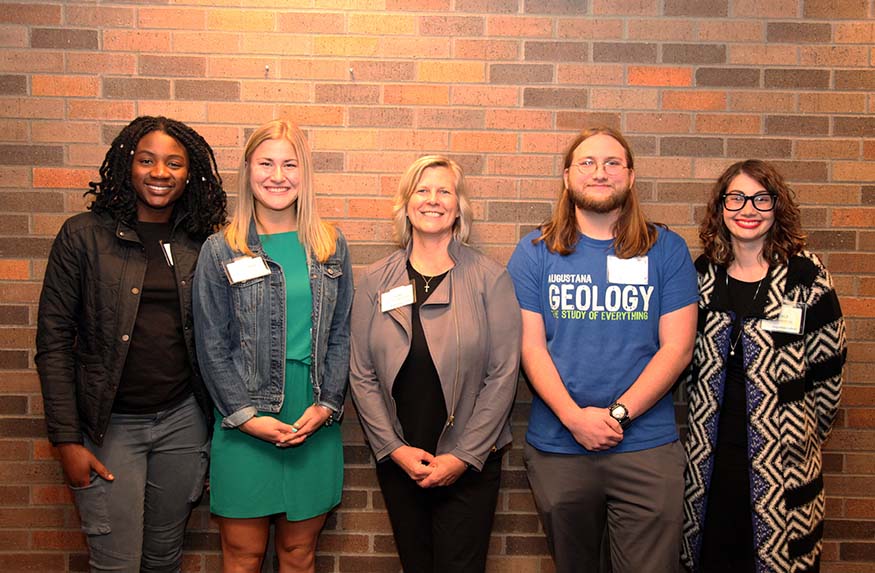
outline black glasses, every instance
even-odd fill
[[[776,203],[776,194],[767,192],[759,193],[752,196],[748,196],[739,192],[730,192],[722,195],[722,199],[723,207],[729,211],[741,211],[749,200],[756,210],[762,212],[772,211],[775,207]]]

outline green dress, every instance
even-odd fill
[[[289,521],[304,520],[326,513],[340,502],[343,478],[343,455],[340,429],[338,425],[324,426],[314,433],[300,446],[281,448],[235,429],[221,428],[222,417],[217,410],[211,453],[210,480],[210,505],[212,513],[223,517],[238,518],[252,518],[284,513]],[[312,299],[305,252],[295,232],[259,236],[269,257],[283,268],[286,286],[286,357],[284,399],[281,411],[274,417],[291,425],[313,402],[313,390],[310,382],[311,326]]]

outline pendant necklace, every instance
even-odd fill
[[[735,350],[743,334],[743,320],[753,307],[765,276],[759,280],[753,297],[744,316],[739,315],[738,320],[738,328],[739,332],[734,341],[730,340],[730,356],[735,356]],[[726,278],[726,285],[728,289],[728,282],[729,276],[727,271]]]
[[[435,276],[428,277],[420,273],[418,273],[423,280],[424,284],[424,290],[427,294],[429,292],[430,284],[431,280],[433,280]]]

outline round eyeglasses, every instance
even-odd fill
[[[605,173],[609,175],[618,175],[628,168],[619,159],[609,159],[604,162],[601,165]],[[599,164],[598,162],[592,159],[585,159],[577,163],[573,164],[579,171],[582,175],[590,175],[597,171]]]
[[[764,212],[772,211],[775,207],[776,203],[776,195],[768,192],[762,193],[758,193],[752,196],[748,196],[739,192],[730,192],[722,195],[722,199],[723,207],[729,211],[739,211],[743,209],[749,200],[757,211]]]

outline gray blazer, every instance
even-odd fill
[[[503,267],[472,248],[453,241],[448,249],[455,266],[420,308],[420,319],[442,386],[448,417],[434,455],[450,453],[480,471],[490,452],[511,443],[509,416],[517,387],[521,340],[521,315],[511,279]],[[379,463],[399,447],[406,444],[392,397],[392,386],[409,352],[412,334],[411,309],[410,305],[381,312],[381,294],[409,283],[406,268],[409,251],[399,250],[367,268],[356,289],[351,320],[350,390],[367,439]]]

